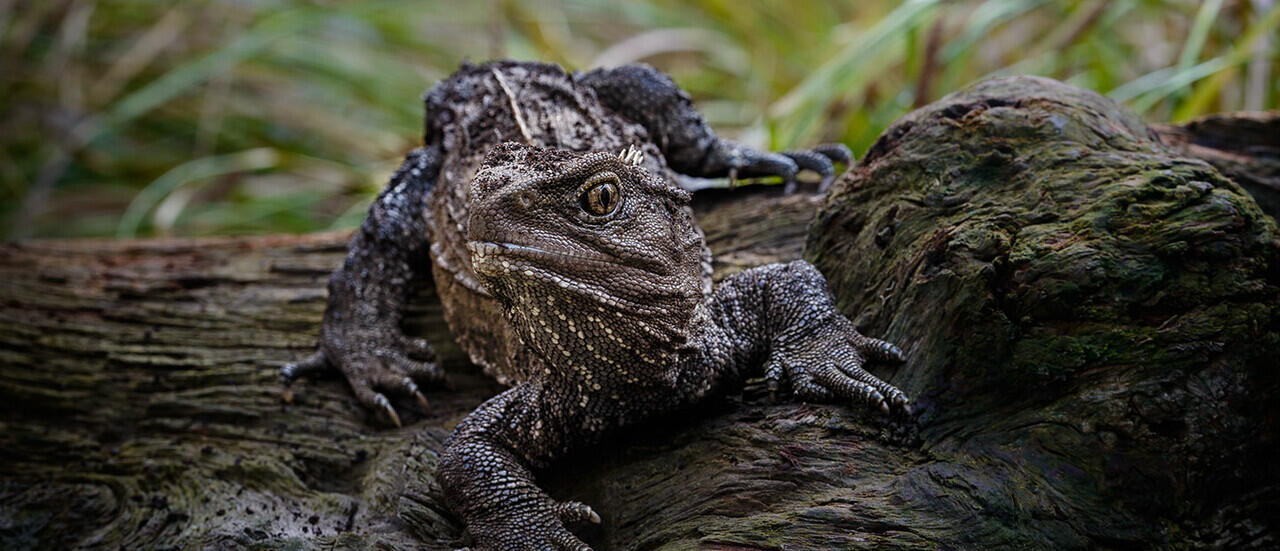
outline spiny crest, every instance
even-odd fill
[[[619,159],[626,163],[636,166],[640,166],[644,159],[643,151],[632,144],[618,154]]]

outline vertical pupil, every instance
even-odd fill
[[[591,186],[580,198],[580,204],[583,209],[593,214],[602,216],[608,214],[614,210],[618,201],[618,190],[615,182],[605,182]]]
[[[610,190],[607,185],[600,186],[599,199],[600,210],[602,213],[607,211],[611,203]]]

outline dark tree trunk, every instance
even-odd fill
[[[1253,115],[1154,129],[1094,94],[1038,78],[986,82],[915,112],[894,125],[825,200],[762,189],[702,193],[695,201],[717,260],[717,274],[800,255],[801,250],[827,274],[844,309],[867,333],[903,343],[911,362],[878,372],[916,397],[919,413],[910,425],[844,406],[770,403],[754,384],[738,397],[648,425],[585,453],[544,476],[552,494],[586,500],[605,516],[604,526],[586,534],[596,549],[694,549],[1269,547],[1277,544],[1276,391],[1280,329],[1280,251],[1275,223],[1236,185],[1194,157],[1201,157],[1253,191],[1276,178],[1274,132],[1267,147],[1208,136],[1239,136],[1230,124],[1275,126],[1275,117]],[[452,347],[430,291],[420,298],[408,326],[439,346],[455,389],[431,391],[432,411],[407,418],[404,430],[377,429],[338,377],[295,385],[292,403],[284,404],[277,368],[311,351],[323,307],[325,280],[344,254],[345,233],[296,237],[129,241],[30,241],[0,247],[0,549],[444,549],[465,544],[458,524],[442,506],[433,471],[442,440],[464,415],[497,390]]]

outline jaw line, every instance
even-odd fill
[[[613,260],[607,260],[602,256],[596,257],[553,251],[510,243],[473,240],[467,242],[466,246],[473,256],[473,266],[477,257],[512,258],[524,266],[513,265],[508,269],[512,272],[521,271],[531,271],[542,274],[546,280],[560,277],[557,273],[531,260],[548,259],[562,263],[583,262],[601,265],[606,265],[615,270],[619,267],[630,270],[644,271]],[[594,284],[575,282],[571,287],[561,286],[566,289],[572,288],[580,293],[591,297],[601,305],[638,314],[654,314],[667,312],[662,308],[656,308],[651,304],[643,304],[610,295],[604,287]]]
[[[467,248],[473,256],[483,258],[489,256],[519,259],[527,263],[529,259],[540,259],[564,262],[584,262],[594,264],[600,264],[631,269],[636,269],[611,258],[601,255],[593,255],[556,251],[507,242],[497,242],[478,240],[471,240],[466,243]]]

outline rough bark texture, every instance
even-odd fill
[[[1222,173],[1241,185],[1252,195],[1265,212],[1274,217],[1280,217],[1280,112],[1243,112],[1208,116],[1180,126],[1161,124],[1152,126],[1163,142],[1181,154],[1206,160]]]
[[[759,390],[626,433],[545,474],[553,496],[590,502],[606,521],[585,538],[598,549],[1162,548],[1275,546],[1280,493],[1276,466],[1276,348],[1280,343],[1280,251],[1275,223],[1236,185],[1190,155],[1204,158],[1240,181],[1274,181],[1274,161],[1243,146],[1192,147],[1207,127],[1159,127],[1164,147],[1141,121],[1094,94],[1039,79],[993,80],[930,105],[896,123],[821,205],[811,196],[780,197],[774,190],[698,196],[699,217],[717,259],[717,275],[798,255],[813,211],[806,255],[826,273],[844,309],[867,333],[902,343],[912,362],[877,374],[910,392],[922,410],[910,428],[843,406],[770,403]],[[439,346],[455,389],[428,392],[433,409],[397,430],[377,429],[339,378],[298,384],[292,404],[282,404],[277,368],[311,351],[324,305],[324,282],[343,254],[346,235],[182,241],[34,241],[0,247],[0,549],[446,549],[466,542],[442,504],[434,478],[435,454],[454,423],[498,389],[466,364],[441,325],[438,302],[425,292],[407,326]]]
[[[863,513],[913,527],[938,526],[950,518],[965,522],[929,532],[929,541],[973,545],[1060,548],[1221,545],[1231,548],[1276,546],[1275,514],[1280,508],[1275,455],[1277,363],[1274,352],[1280,339],[1280,251],[1275,224],[1241,188],[1207,164],[1167,149],[1141,120],[1096,94],[1041,78],[989,80],[906,116],[883,134],[859,167],[833,189],[811,229],[806,255],[826,274],[864,330],[905,344],[912,363],[890,381],[918,399],[922,463],[909,460],[904,474],[884,481],[899,502]]]

